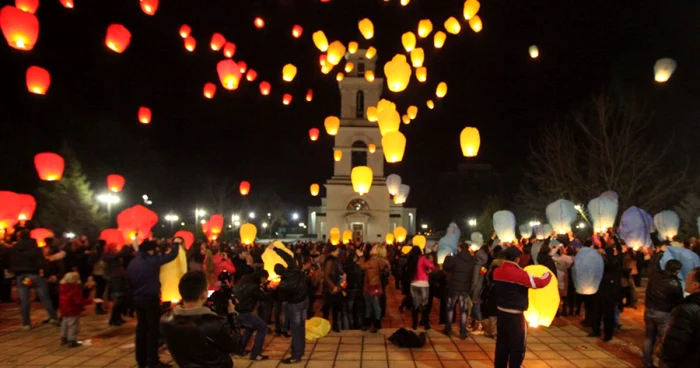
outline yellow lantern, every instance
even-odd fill
[[[444,82],[440,82],[437,87],[436,90],[436,95],[438,98],[442,98],[446,95],[447,91],[448,88],[446,83]]]
[[[427,68],[423,66],[416,68],[416,79],[421,83],[426,81],[427,79]]]
[[[324,126],[326,130],[326,131],[329,135],[334,136],[338,133],[338,130],[340,125],[340,121],[338,117],[334,116],[329,116],[325,119],[324,124]]]
[[[412,105],[408,107],[407,112],[407,116],[412,120],[416,119],[418,111],[418,107],[414,105]]]
[[[378,102],[377,107],[377,112],[380,113],[384,110],[387,109],[391,109],[396,110],[396,105],[392,102],[388,100],[384,99],[382,99]]]
[[[338,74],[337,72],[336,79],[339,83],[340,82],[344,80],[344,74],[343,72],[339,72]]]
[[[286,64],[283,68],[282,72],[283,78],[284,81],[289,82],[293,81],[297,73],[297,67],[292,64]]]
[[[353,239],[353,232],[350,230],[345,230],[342,234],[342,243],[345,244],[350,244],[350,243]]]
[[[479,132],[476,128],[468,127],[463,129],[460,135],[460,143],[464,157],[475,157],[478,153],[480,146],[480,136]]]
[[[407,125],[410,124],[411,120],[409,116],[407,114],[403,114],[401,118],[403,123]]]
[[[434,46],[437,50],[443,47],[446,39],[446,35],[443,31],[439,31],[435,33],[434,38]]]
[[[334,155],[334,161],[338,162],[341,161],[342,157],[342,150],[338,149],[337,148],[334,152],[333,157]]]
[[[408,245],[401,247],[401,253],[404,255],[408,255],[408,254],[411,250],[413,247],[409,245]]]
[[[378,112],[377,107],[373,106],[369,106],[367,109],[366,116],[368,121],[371,122],[377,122],[378,120]]]
[[[372,143],[368,145],[368,149],[369,153],[375,153],[376,151],[376,145]]]
[[[363,37],[368,40],[373,38],[374,34],[374,26],[371,20],[367,18],[365,18],[358,22],[358,28]]]
[[[393,234],[395,238],[396,242],[401,243],[405,241],[407,235],[407,231],[404,227],[400,226],[398,227],[397,227],[393,230]]]
[[[409,4],[410,2],[410,0],[401,0],[400,3],[403,6],[405,6]]]
[[[188,270],[187,252],[181,244],[177,257],[172,261],[161,266],[159,273],[159,278],[161,285],[161,300],[177,303],[182,299],[178,288],[180,279]]]
[[[420,21],[419,20],[418,29],[418,35],[420,38],[424,38],[428,36],[432,31],[433,29],[433,25],[430,19],[425,19]]]
[[[401,162],[405,151],[406,145],[406,139],[404,135],[398,131],[394,131],[396,132],[391,132],[384,135],[381,140],[384,152],[385,159],[388,163],[392,163]]]
[[[428,100],[426,103],[427,107],[432,110],[433,108],[434,110],[434,102],[432,100]]]
[[[676,66],[676,62],[672,59],[668,58],[663,58],[658,60],[655,64],[654,68],[655,80],[657,82],[663,83],[668,81],[672,74],[675,70]]]
[[[451,17],[446,20],[444,24],[445,30],[449,33],[454,35],[459,34],[461,30],[461,26],[459,22],[456,18],[452,17]]]
[[[359,46],[357,42],[355,41],[351,41],[348,45],[348,52],[351,54],[355,54],[357,51]]]
[[[372,46],[370,46],[367,50],[365,54],[365,58],[369,60],[373,59],[377,52],[376,48]]]
[[[330,74],[328,73],[332,70],[333,66],[328,63],[327,63],[323,65],[322,64],[321,70],[323,74]]]
[[[427,240],[424,235],[415,235],[412,240],[412,244],[413,246],[417,246],[422,250],[420,251],[424,251],[424,250]]]
[[[346,47],[339,41],[334,41],[328,46],[327,60],[330,64],[334,66],[339,64],[344,57],[346,52]]]
[[[250,223],[245,223],[247,224],[242,225],[239,231],[240,238],[242,243],[248,245],[252,244],[255,240],[257,233],[257,229],[255,225]]]
[[[471,28],[475,33],[479,33],[482,30],[483,26],[481,19],[481,18],[477,15],[469,19],[469,24]]]
[[[347,61],[344,69],[346,73],[351,73],[354,69],[354,63],[350,61]]]
[[[546,287],[538,289],[528,289],[529,308],[523,314],[530,327],[536,327],[540,326],[549,327],[554,319],[559,308],[560,298],[558,288],[558,281],[555,274],[552,273],[550,269],[543,265],[530,265],[524,269],[531,277],[542,277],[545,273],[549,273],[551,278],[550,282]]]
[[[375,76],[374,71],[370,70],[366,70],[365,73],[365,79],[369,82],[371,83],[372,82],[375,80]]]
[[[366,166],[357,166],[352,169],[351,174],[351,180],[354,191],[360,195],[368,193],[371,187],[373,179],[373,174],[372,169]]]
[[[393,245],[395,238],[393,234],[391,233],[387,233],[385,237],[385,243],[388,245]]]
[[[532,59],[538,58],[539,54],[539,51],[537,46],[535,45],[531,45],[528,50],[529,50],[529,54]]]
[[[310,191],[311,195],[315,197],[316,196],[318,195],[320,191],[320,187],[319,184],[315,184],[315,183],[310,186]]]
[[[384,72],[389,90],[393,92],[401,92],[407,88],[412,72],[411,66],[407,63],[405,55],[397,54],[391,61],[386,63],[384,67]]]
[[[415,48],[416,42],[416,37],[414,33],[409,31],[403,34],[401,40],[406,52],[410,52]]]
[[[391,132],[397,132],[399,129],[401,121],[401,118],[398,112],[393,108],[391,109],[385,109],[380,112],[378,116],[378,123],[380,130],[380,134],[383,136]]]
[[[329,46],[328,41],[323,31],[320,30],[315,32],[312,35],[312,39],[314,43],[314,44],[321,52],[325,52],[328,50]]]
[[[279,282],[281,277],[274,272],[274,267],[277,263],[287,267],[287,264],[282,257],[280,257],[273,249],[267,248],[264,252],[261,257],[263,262],[263,268],[267,271],[269,275],[268,280],[275,282]],[[279,241],[273,242],[273,247],[281,250],[294,257],[293,252],[286,247],[283,243]]]
[[[340,243],[341,237],[339,228],[335,227],[330,229],[330,240],[332,245],[337,245]]]
[[[421,48],[415,48],[410,52],[410,56],[413,68],[417,68],[422,67],[422,66],[424,62],[424,50]]]
[[[466,0],[464,4],[463,11],[463,13],[465,20],[469,20],[475,16],[478,12],[480,8],[480,4],[478,0]]]

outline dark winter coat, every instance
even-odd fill
[[[669,368],[693,367],[697,367],[700,360],[700,324],[700,292],[686,297],[680,305],[674,308],[671,321],[666,336],[663,341],[661,356],[662,361],[666,363]]]
[[[471,298],[474,303],[481,303],[482,299],[481,295],[484,284],[484,275],[481,274],[481,268],[483,267],[487,269],[489,268],[489,255],[488,251],[489,243],[480,248],[480,250],[476,252],[475,257],[475,263],[473,271],[472,283]]]
[[[297,267],[295,260],[283,250],[275,248],[274,251],[286,262],[288,266],[285,271],[280,273],[280,282],[277,288],[278,298],[281,302],[287,302],[290,304],[296,304],[305,301],[308,297],[308,289],[306,281],[306,276],[302,270]]]
[[[168,254],[160,255],[149,255],[142,250],[130,263],[127,272],[130,285],[132,289],[132,296],[134,300],[160,300],[160,292],[161,288],[160,279],[160,267],[178,257],[179,247],[177,243],[173,243],[171,250]]]
[[[472,282],[474,275],[474,268],[476,264],[475,258],[471,255],[467,249],[464,249],[455,256],[449,257],[445,260],[443,268],[448,274],[447,288],[449,292],[467,294],[471,292],[472,288]]]
[[[41,250],[38,248],[36,240],[32,239],[21,239],[9,250],[9,269],[17,276],[24,274],[39,274],[39,272],[45,265],[45,259]]]
[[[666,271],[662,271],[654,274],[648,281],[645,297],[645,304],[647,309],[651,309],[662,312],[670,312],[683,301],[683,291],[680,280],[677,276],[670,272]]]
[[[262,290],[260,283],[260,275],[256,273],[244,276],[233,288],[233,292],[237,300],[236,309],[241,314],[253,312],[259,301],[268,300],[270,296]]]

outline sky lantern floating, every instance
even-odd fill
[[[282,103],[283,101],[283,105],[287,106],[291,104],[292,100],[292,95],[288,93],[285,93],[283,96]]]
[[[343,72],[338,72],[340,73],[337,73],[336,77],[336,81],[340,82],[343,81],[345,76]]]
[[[411,120],[409,116],[406,114],[405,114],[401,116],[401,118],[402,122],[407,125],[410,124]]]
[[[30,231],[30,237],[36,241],[39,248],[42,248],[46,246],[46,241],[44,241],[48,238],[52,238],[54,237],[54,233],[49,229],[43,228],[37,228]]]
[[[415,75],[416,73],[416,79],[421,83],[426,81],[427,79],[427,68],[423,66],[416,68]]]
[[[353,232],[350,230],[344,230],[342,234],[342,243],[345,244],[349,244],[352,242],[353,238]]]
[[[319,62],[320,66],[324,66],[329,63],[327,63],[327,56],[324,52],[324,54],[319,55]]]
[[[32,13],[30,14],[35,14],[39,6],[39,0],[15,0],[15,6],[19,9],[25,12]]]
[[[334,161],[339,162],[342,160],[342,156],[343,156],[342,150],[338,149],[335,149],[333,153]]]
[[[617,232],[622,240],[624,240],[625,244],[635,250],[652,245],[652,241],[650,234],[655,225],[653,218],[647,212],[640,208],[634,206],[629,208],[621,215],[619,228]],[[659,241],[665,237],[664,232],[669,231],[669,229],[659,229]]]
[[[248,67],[246,62],[242,61],[238,61],[237,64],[239,66],[240,74],[245,73]]]
[[[60,2],[65,8],[72,9],[74,8],[74,4],[73,0],[60,0]]]
[[[366,51],[365,55],[366,59],[370,60],[373,59],[377,52],[376,48],[372,46],[370,46]]]
[[[259,84],[260,93],[264,96],[268,96],[270,94],[271,86],[269,82],[263,81]]]
[[[418,111],[418,110],[417,106],[413,105],[412,105],[408,107],[407,112],[408,117],[412,120],[416,119]]]
[[[45,95],[49,87],[51,82],[51,78],[50,74],[46,69],[36,66],[30,66],[26,72],[26,83],[28,91],[32,93],[41,95]]]
[[[388,245],[393,245],[394,241],[395,241],[395,237],[394,237],[393,233],[387,233],[385,237],[385,243]]]
[[[424,38],[428,36],[432,31],[433,29],[433,25],[430,19],[424,19],[418,22],[418,29],[417,33],[420,38]]]
[[[245,196],[249,194],[251,186],[249,182],[247,181],[241,181],[240,185],[239,186],[239,191],[242,196]]]
[[[9,5],[5,5],[0,11],[0,27],[5,38],[9,46],[19,50],[31,50],[34,46],[38,38],[39,30],[39,23],[37,17],[33,14]]]
[[[292,29],[292,36],[295,38],[300,38],[303,32],[303,28],[299,25],[294,25]]]
[[[248,245],[253,244],[256,238],[257,234],[257,229],[255,225],[251,223],[247,223],[242,225],[239,231],[240,239],[243,244]]]
[[[351,174],[351,179],[353,190],[361,196],[369,192],[372,184],[373,178],[373,173],[371,168],[366,166],[357,166],[352,169]]]
[[[394,203],[397,204],[405,204],[409,195],[410,191],[410,186],[409,186],[405,184],[401,184],[399,187],[399,191],[398,192],[394,197]]]
[[[131,32],[121,24],[111,24],[107,29],[107,35],[106,33],[105,43],[108,48],[117,53],[121,53],[126,50],[130,43],[131,37]]]
[[[367,109],[366,114],[367,120],[370,122],[377,122],[378,120],[378,111],[377,107],[373,106],[369,106]]]
[[[410,52],[415,48],[416,42],[416,37],[414,33],[409,31],[403,34],[401,39],[402,41],[402,45],[403,45],[406,52]]]
[[[331,65],[335,66],[339,64],[344,57],[346,52],[346,48],[341,42],[336,40],[330,44],[328,49],[327,60]]]
[[[63,158],[57,154],[49,152],[37,154],[34,158],[34,162],[39,178],[44,181],[57,181],[61,179],[63,175],[65,163]]]
[[[372,143],[368,145],[368,149],[369,153],[375,153],[376,151],[376,144]]]
[[[196,46],[196,40],[191,36],[187,36],[184,40],[184,45],[186,50],[190,52],[192,52],[195,50]]]
[[[366,81],[370,82],[370,83],[374,81],[375,80],[375,76],[374,71],[370,70],[366,70],[365,73],[365,77]]]
[[[319,137],[320,133],[319,129],[315,128],[311,128],[308,132],[310,140],[313,141],[317,141]]]
[[[540,326],[549,327],[557,314],[560,303],[560,298],[558,288],[558,281],[555,274],[544,265],[529,265],[524,270],[532,277],[541,278],[545,273],[549,273],[551,278],[548,284],[544,288],[532,289],[528,289],[528,298],[529,302],[528,309],[522,313],[531,328]]]
[[[152,113],[150,108],[141,106],[138,111],[138,119],[141,124],[150,124],[152,117]]]
[[[246,74],[246,79],[247,81],[252,82],[256,79],[258,75],[256,71],[252,69],[249,69]]]
[[[107,183],[107,187],[110,192],[118,193],[122,191],[125,184],[125,179],[122,175],[114,174],[109,174],[106,179]]]
[[[424,62],[424,50],[421,48],[414,48],[410,53],[411,62],[413,67],[416,68],[422,67]]]
[[[320,191],[320,185],[315,183],[310,186],[310,192],[313,197],[318,196],[318,195]]]
[[[678,215],[676,212],[669,210],[658,212],[653,218],[654,225],[660,236],[668,239],[672,239],[678,234],[678,230],[680,225],[680,220]]]
[[[390,132],[384,135],[381,140],[383,148],[385,158],[388,163],[394,163],[401,162],[405,151],[406,145],[406,139],[404,135],[398,131]]]
[[[384,99],[382,99],[378,102],[377,107],[377,112],[380,113],[386,109],[390,109],[396,110],[396,105],[392,102],[388,100]]]
[[[401,121],[401,117],[399,113],[394,109],[385,109],[379,113],[378,118],[378,124],[380,129],[381,137],[391,132],[395,132],[399,130],[400,125]]]
[[[218,51],[222,49],[226,42],[226,39],[221,33],[215,32],[212,36],[210,43],[210,48],[214,51]]]
[[[254,20],[254,24],[256,28],[261,29],[265,26],[265,22],[263,18],[259,17],[256,17]]]
[[[349,73],[353,71],[354,69],[354,63],[350,61],[347,61],[344,69],[346,73]]]
[[[389,194],[393,196],[398,194],[399,193],[399,189],[402,182],[402,178],[399,175],[395,174],[391,174],[387,176],[386,180],[386,184]]]
[[[483,26],[481,19],[481,18],[477,15],[469,19],[469,24],[471,28],[475,33],[479,33],[482,30]]]
[[[307,102],[311,102],[313,99],[313,91],[312,89],[308,89],[306,94],[305,99]]]
[[[654,66],[654,78],[656,82],[662,83],[667,82],[675,70],[676,66],[675,60],[668,58],[662,58],[657,61]]]
[[[475,16],[478,12],[480,8],[480,4],[478,0],[466,0],[463,7],[463,15],[465,20],[469,20]]]
[[[329,241],[330,239],[332,245],[337,245],[340,243],[341,237],[339,228],[335,227],[330,229],[329,237]]]
[[[400,226],[395,228],[393,232],[396,242],[401,243],[405,241],[407,236],[407,231],[404,227]]]
[[[393,59],[385,64],[384,68],[384,72],[389,90],[393,92],[403,92],[407,87],[412,73],[411,66],[407,63],[405,55],[396,54]]]
[[[217,70],[219,77],[221,83],[225,89],[230,90],[234,90],[238,88],[241,78],[242,73],[238,64],[230,59],[220,61],[217,65]]]
[[[340,122],[339,118],[335,116],[328,116],[325,120],[324,122],[324,126],[326,130],[326,131],[329,135],[334,136],[338,133]]]
[[[180,27],[179,31],[179,35],[184,39],[190,36],[192,31],[192,29],[189,25],[185,24],[184,24]]]
[[[146,14],[150,16],[153,16],[156,12],[158,8],[159,4],[159,0],[140,0],[140,4],[142,11]]]
[[[594,231],[596,233],[607,230],[608,228],[613,227],[618,211],[618,200],[610,197],[602,195],[589,201],[587,208],[593,225]]]
[[[151,231],[152,227],[156,225],[158,221],[158,217],[156,213],[147,208],[142,205],[137,205],[124,210],[118,214],[117,219],[118,228],[123,233],[124,237],[127,241],[137,240],[139,244],[144,240],[150,238],[152,234]]]
[[[428,100],[426,103],[426,105],[428,108],[432,110],[435,106],[433,101],[432,100]]]
[[[420,251],[424,251],[424,250],[427,240],[424,235],[415,235],[412,239],[411,243],[413,246],[417,246],[422,250]]]
[[[506,243],[512,242],[515,238],[515,218],[514,214],[510,211],[505,210],[501,210],[494,213],[492,218],[493,222],[493,228],[497,235],[499,240]]]
[[[18,221],[18,215],[21,209],[21,197],[16,193],[8,191],[0,191],[0,230],[5,230],[13,227]]]
[[[224,219],[222,215],[218,214],[213,214],[210,218],[208,224],[209,222],[210,230],[211,232],[216,235],[221,234],[222,231],[224,226]]]
[[[480,136],[479,131],[475,128],[471,127],[467,127],[462,130],[460,137],[460,145],[462,149],[463,156],[468,157],[475,157],[478,153],[480,146]]]
[[[236,47],[235,43],[231,42],[226,42],[223,47],[223,52],[224,56],[228,58],[232,58],[234,55],[236,51]]]
[[[443,47],[447,37],[445,33],[441,31],[439,31],[435,33],[434,38],[434,46],[437,50]]]
[[[203,94],[205,98],[210,99],[214,97],[217,88],[215,84],[210,82],[206,82],[203,89]]]
[[[444,82],[440,82],[437,87],[436,90],[436,96],[439,98],[443,98],[447,94],[447,90],[448,88],[446,83]]]
[[[348,52],[351,54],[355,54],[357,51],[359,47],[359,46],[358,42],[354,41],[352,41],[348,43]]]
[[[371,20],[367,18],[364,18],[358,22],[358,28],[363,37],[368,40],[373,38],[374,36],[374,26]]]
[[[528,50],[529,50],[529,54],[532,59],[534,59],[538,58],[539,54],[539,51],[537,46],[535,45],[531,45]]]
[[[571,231],[571,223],[576,220],[578,213],[574,205],[571,201],[561,199],[549,204],[546,208],[546,216],[549,223],[552,226],[553,230],[560,234],[565,234]]]
[[[324,63],[326,64],[322,65],[321,70],[322,73],[327,75],[328,74],[329,74],[333,67],[330,63]]]
[[[289,82],[293,81],[297,73],[297,67],[292,64],[286,64],[283,68],[282,72],[283,80],[287,82]]]
[[[459,34],[461,30],[461,26],[458,20],[454,17],[449,17],[444,23],[444,27],[447,32],[454,35]]]
[[[401,0],[400,3],[403,6],[407,6],[410,2],[410,0]]]
[[[320,30],[315,32],[312,35],[312,39],[314,43],[314,44],[321,52],[325,52],[328,50],[329,46],[328,41],[323,31]]]
[[[179,237],[183,239],[185,248],[187,250],[189,250],[194,242],[194,235],[192,232],[183,230],[178,230],[173,236],[173,238],[177,238]]]
[[[20,221],[26,221],[31,220],[36,209],[36,202],[33,196],[28,194],[18,194],[19,211],[18,212],[17,219]]]

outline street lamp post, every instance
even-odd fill
[[[120,199],[116,194],[109,193],[105,193],[98,196],[97,199],[98,201],[106,204],[107,205],[108,217],[108,223],[112,224],[111,223],[111,210],[112,204],[114,204],[119,203]]]
[[[196,209],[195,212],[195,226],[194,224],[195,239],[197,236],[199,220],[199,217],[202,217],[206,215],[206,211],[202,209]]]
[[[171,234],[173,231],[173,224],[174,222],[179,220],[179,218],[177,215],[170,213],[165,216],[166,221],[170,222]]]

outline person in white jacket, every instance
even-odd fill
[[[553,249],[551,255],[556,267],[559,293],[561,298],[562,304],[566,306],[568,286],[568,271],[572,266],[574,262],[574,257],[568,252],[574,253],[573,248],[569,247],[565,247],[561,244]],[[559,307],[561,308],[560,314],[563,316],[567,315],[565,307]]]

